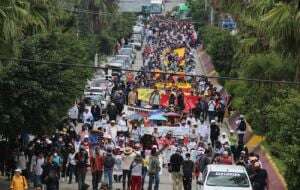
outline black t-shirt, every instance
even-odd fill
[[[170,159],[170,163],[172,168],[172,172],[179,172],[180,170],[180,168],[183,162],[183,157],[179,154],[176,153],[172,155]]]
[[[264,189],[266,186],[267,185],[266,182],[268,175],[266,170],[264,169],[259,169],[261,170],[256,171],[254,175],[252,180],[253,190],[264,190]]]
[[[192,177],[192,176],[194,169],[194,164],[192,160],[186,160],[184,161],[183,162],[182,167],[183,171],[183,175],[186,177]]]

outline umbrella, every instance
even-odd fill
[[[167,121],[167,118],[160,114],[154,114],[156,115],[151,115],[149,118],[149,120],[160,121]]]
[[[154,110],[150,112],[150,116],[153,115],[162,115],[163,113],[163,111],[159,109],[155,110]]]
[[[128,118],[126,119],[133,120],[142,120],[143,118],[143,116],[137,113],[135,113],[126,117]]]
[[[164,114],[164,116],[171,117],[180,117],[180,114],[173,112],[168,112]]]

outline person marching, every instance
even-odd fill
[[[12,178],[10,186],[10,190],[27,190],[28,188],[28,186],[27,181],[25,177],[21,175],[22,170],[18,168],[18,169],[15,170],[15,173],[13,177]]]

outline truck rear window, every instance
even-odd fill
[[[249,181],[246,174],[244,173],[226,172],[210,172],[207,178],[206,185],[209,186],[231,187],[245,187],[245,188],[250,186]]]

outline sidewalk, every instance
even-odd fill
[[[248,125],[247,130],[245,137],[247,144],[248,147],[249,145],[249,150],[253,151],[259,155],[263,166],[267,171],[269,176],[269,189],[272,190],[287,190],[286,182],[285,182],[283,177],[282,176],[279,172],[276,166],[273,162],[268,154],[260,146],[261,142],[265,139],[263,137],[255,135],[252,130],[250,126],[251,125]],[[198,50],[199,54],[199,61],[202,65],[204,72],[208,77],[211,76],[217,76],[217,72],[216,72],[210,56],[204,51],[202,50]],[[230,129],[234,129],[237,127],[235,122],[238,118],[240,114],[237,112],[228,118],[228,125]],[[218,83],[217,79],[212,79],[214,80],[211,80],[214,85]]]

